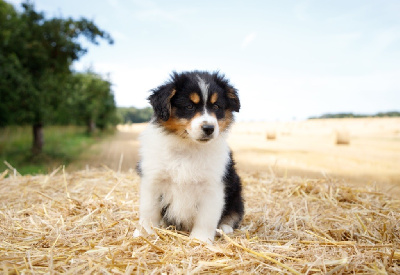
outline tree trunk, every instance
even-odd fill
[[[94,121],[93,119],[89,119],[87,122],[87,130],[88,134],[91,134],[95,132],[95,130],[96,126]]]
[[[33,155],[36,155],[41,153],[43,148],[44,143],[43,128],[43,124],[41,123],[35,123],[33,126],[33,136],[32,151]]]

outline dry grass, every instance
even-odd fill
[[[381,188],[400,198],[400,118],[361,118],[359,119],[335,119],[282,122],[236,122],[232,128],[228,140],[239,169],[245,172],[252,173],[262,171],[271,171],[280,176],[299,176],[307,178],[317,178],[328,175],[335,178],[345,179],[349,183],[361,186],[372,183],[379,184]],[[120,125],[118,131],[114,137],[93,146],[83,154],[81,160],[68,166],[67,171],[83,170],[88,166],[99,167],[105,165],[116,171],[128,172],[134,170],[138,159],[138,152],[139,144],[137,137],[147,124]],[[334,133],[335,129],[348,129],[351,134],[351,146],[336,146]],[[266,140],[266,133],[271,129],[278,135],[275,140]]]
[[[48,175],[24,176],[0,174],[0,270],[2,274],[39,274],[43,273],[98,274],[163,273],[178,274],[201,273],[283,273],[326,274],[349,273],[400,274],[400,200],[395,200],[372,188],[357,189],[326,179],[315,180],[302,178],[276,178],[269,175],[242,175],[246,202],[246,215],[241,227],[231,235],[217,238],[213,245],[205,245],[189,239],[186,234],[164,229],[157,229],[157,236],[134,238],[133,233],[138,221],[138,176],[133,173],[117,173],[109,169],[89,170],[67,173],[60,169]]]
[[[270,171],[270,166],[276,175],[283,176],[299,176],[307,178],[317,178],[328,175],[334,178],[344,179],[349,183],[360,186],[371,183],[378,184],[383,189],[400,198],[400,118],[361,118],[359,119],[337,119],[315,120],[284,122],[261,122],[235,123],[229,136],[228,141],[234,153],[235,159],[240,169],[247,172]],[[350,135],[350,146],[336,146],[335,130],[343,130],[347,130]],[[279,137],[273,142],[266,140],[266,132],[270,129],[275,129]]]

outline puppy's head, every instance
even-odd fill
[[[218,135],[228,129],[233,120],[233,112],[238,112],[240,108],[240,103],[237,91],[224,76],[216,72],[211,74],[206,72],[194,71],[193,72],[173,73],[170,80],[166,83],[153,90],[149,98],[148,98],[154,110],[154,114],[155,118],[154,122],[160,125],[167,131],[183,138],[189,138],[200,143],[206,143],[218,137]]]

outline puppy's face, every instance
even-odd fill
[[[216,138],[229,127],[233,120],[232,112],[238,112],[240,108],[240,104],[236,89],[219,73],[195,72],[173,73],[170,81],[159,87],[153,90],[153,94],[149,98],[150,102],[153,107],[157,123],[162,126],[165,130],[186,139],[187,138],[199,143],[206,143]]]

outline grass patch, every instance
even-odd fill
[[[52,126],[44,127],[44,143],[43,152],[38,155],[32,155],[31,151],[32,141],[32,128],[29,126],[14,126],[0,129],[0,171],[4,171],[7,167],[3,161],[8,161],[20,174],[31,174],[46,173],[61,165],[67,165],[78,158],[83,151],[89,146],[93,144],[101,138],[110,133],[98,133],[94,135],[87,135],[85,127],[71,126]]]

